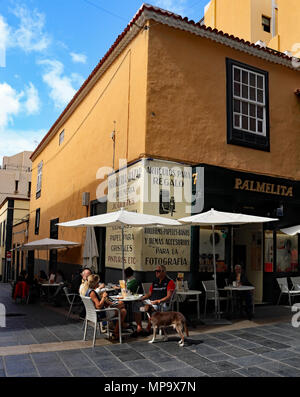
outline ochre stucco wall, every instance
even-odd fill
[[[300,86],[300,72],[272,63],[189,33],[159,25],[150,28],[149,45],[148,88],[147,96],[148,106],[146,153],[153,157],[160,156],[189,163],[206,163],[238,170],[294,179],[300,178],[300,161],[299,156],[300,140],[300,100],[294,93],[295,88]],[[266,152],[227,144],[226,105],[226,57],[269,71],[270,123],[270,134],[271,152]],[[156,116],[151,116],[152,111]]]
[[[30,215],[29,242],[50,236],[50,220],[59,217],[59,222],[87,216],[86,207],[81,206],[82,192],[90,192],[90,200],[96,200],[96,189],[101,181],[96,179],[97,170],[101,167],[112,167],[113,151],[113,143],[111,136],[116,120],[116,150],[115,167],[119,168],[119,158],[135,159],[145,152],[145,138],[147,52],[148,32],[143,29],[119,56],[101,78],[41,153],[33,160],[32,183],[32,191]],[[85,235],[85,229],[59,228],[59,238],[83,243]],[[59,254],[58,260],[79,263],[81,259],[81,248],[75,248],[66,253]],[[43,169],[41,197],[36,200],[37,166],[43,160]],[[39,235],[34,235],[35,213],[37,208],[41,208],[41,218]],[[59,133],[64,129],[65,133],[64,142],[59,147]],[[45,259],[47,255],[42,253],[39,258]]]

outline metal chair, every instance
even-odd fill
[[[63,287],[63,292],[64,290],[65,295],[70,306],[69,309],[67,317],[67,319],[69,319],[73,306],[82,306],[82,301],[80,295],[75,293],[70,293],[68,288],[67,287]],[[76,301],[77,298],[77,303]],[[79,302],[78,300],[79,298]]]
[[[205,293],[205,301],[204,314],[204,318],[206,318],[207,300],[211,300],[215,301],[215,281],[213,280],[208,280],[206,281],[202,281],[202,283]],[[220,312],[220,301],[227,301],[226,311],[228,311],[229,296],[224,297],[220,296],[218,289],[216,292],[217,300],[217,309],[219,314]]]
[[[299,295],[300,295],[300,290],[289,290],[288,286],[287,277],[282,277],[284,278],[276,278],[278,284],[280,288],[280,295],[277,304],[278,305],[283,294],[287,294],[288,296],[289,301],[289,305],[292,306],[292,297]]]
[[[88,297],[81,296],[81,298],[86,310],[86,314],[83,340],[86,340],[86,337],[88,322],[92,323],[94,327],[93,342],[93,348],[95,345],[97,325],[99,324],[99,331],[101,335],[101,331],[100,324],[103,322],[107,322],[107,328],[106,326],[107,335],[109,338],[111,331],[108,323],[114,320],[118,320],[119,324],[119,341],[121,345],[122,340],[121,317],[119,308],[114,308],[96,309],[92,300]],[[104,319],[98,320],[97,315],[98,312],[108,312],[111,311],[117,311],[118,315],[114,317],[109,319],[105,317]]]

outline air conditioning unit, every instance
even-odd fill
[[[82,195],[82,206],[89,206],[90,198],[90,193],[88,192],[83,192]]]
[[[259,40],[254,44],[260,46],[262,48],[266,48],[267,47],[266,43],[260,40]]]

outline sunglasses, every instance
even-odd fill
[[[160,270],[155,270],[155,272],[160,273],[162,271]]]

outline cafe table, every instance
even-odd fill
[[[117,301],[121,301],[128,304],[139,301],[143,295],[144,294],[138,294],[134,295],[130,295],[126,297],[124,297],[121,295],[114,295],[110,296],[111,299]],[[129,320],[127,321],[131,322],[132,318],[132,305],[128,305],[129,312],[128,315]]]
[[[236,286],[228,285],[230,286],[226,286],[223,288],[218,290],[223,290],[227,291],[230,295],[231,304],[232,314],[233,312],[233,303],[232,305],[233,299],[233,293],[236,292],[250,291],[254,291],[255,287],[251,286]],[[253,314],[254,312],[254,298],[253,300]]]
[[[197,315],[198,321],[200,318],[200,296],[202,293],[202,291],[196,290],[176,290],[176,295],[189,297],[190,296],[196,296],[197,298]],[[176,299],[177,305],[177,311],[179,311],[179,305],[180,299]]]
[[[49,301],[50,297],[50,288],[58,288],[62,284],[64,283],[51,283],[47,282],[49,283],[40,283],[40,286],[43,287],[48,288],[47,301]]]

